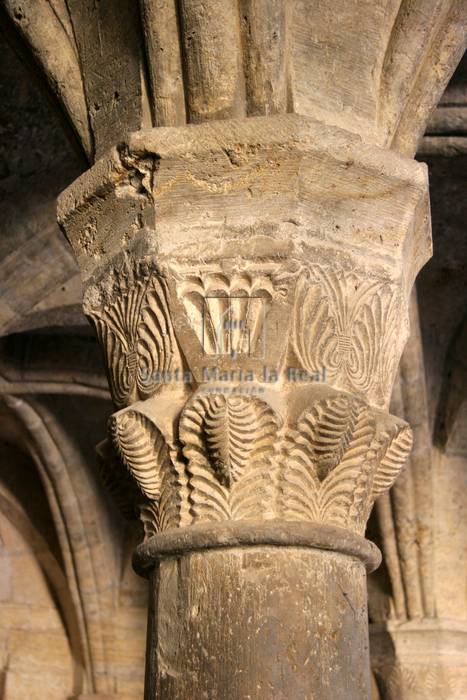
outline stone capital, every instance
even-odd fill
[[[85,282],[84,307],[101,341],[116,409],[109,425],[109,439],[141,489],[147,534],[200,523],[245,520],[319,522],[362,534],[374,499],[392,484],[410,449],[410,430],[402,421],[385,414],[398,362],[407,334],[407,302],[415,274],[431,252],[426,173],[423,165],[377,147],[364,145],[359,137],[299,115],[224,121],[179,128],[161,128],[135,134],[98,163],[60,196],[59,218],[78,258]]]
[[[393,620],[387,621],[384,626],[380,624],[370,625],[370,636],[372,651],[372,664],[375,675],[389,700],[397,700],[402,697],[408,700],[431,697],[441,700],[460,700],[464,697],[467,680],[467,666],[465,658],[467,627],[465,621],[436,618],[422,618],[404,622]]]
[[[300,698],[311,692],[321,699],[332,686],[335,697],[359,700],[368,692],[366,572],[379,564],[379,552],[363,536],[372,504],[394,482],[411,448],[410,426],[387,412],[392,385],[408,330],[408,298],[416,274],[431,252],[426,172],[424,166],[378,147],[365,145],[359,137],[300,115],[285,115],[140,131],[108,154],[60,196],[59,219],[80,264],[84,282],[84,308],[101,342],[115,409],[109,421],[107,442],[100,445],[106,481],[139,511],[146,535],[134,558],[135,568],[151,580],[146,696],[172,698],[225,694],[225,683],[199,655],[200,643],[207,655],[229,654],[227,677],[241,679],[232,697],[249,697],[265,680],[277,689],[276,675],[286,678],[287,693]],[[301,640],[297,660],[306,652],[310,624],[324,624],[333,641],[320,659],[320,673],[281,656],[280,667],[263,671],[271,652],[268,625],[277,625],[278,650],[290,645],[288,616],[296,609],[293,640]],[[222,615],[233,634],[234,652],[210,625]],[[261,629],[252,657],[241,640],[249,623]],[[330,580],[332,593],[309,600],[307,590],[320,590]],[[357,647],[363,651],[358,665],[349,662]],[[266,575],[268,586],[254,583]]]

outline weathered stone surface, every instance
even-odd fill
[[[437,612],[436,543],[447,539],[449,530],[433,532],[433,513],[445,505],[451,515],[458,506],[435,494],[430,483],[441,467],[430,444],[429,404],[414,300],[411,311],[415,329],[402,359],[392,409],[400,418],[388,414],[390,391],[408,332],[409,296],[415,275],[430,253],[427,184],[423,167],[391,151],[409,155],[461,49],[465,3],[432,2],[428,11],[418,2],[321,4],[226,0],[124,3],[119,10],[106,0],[97,4],[42,0],[35,6],[4,2],[5,13],[31,43],[38,64],[42,62],[91,160],[106,155],[61,198],[60,218],[83,272],[86,311],[101,342],[115,411],[99,451],[104,478],[128,516],[139,511],[146,537],[137,555],[157,583],[152,602],[158,609],[148,644],[146,697],[241,696],[367,697],[370,693],[363,565],[353,557],[375,560],[362,536],[373,501],[393,484],[410,450],[411,433],[403,418],[414,424],[415,448],[407,471],[378,510],[391,587],[382,618],[395,647],[395,659],[372,657],[383,696],[410,695],[414,682],[418,694],[450,688],[444,655],[456,666],[458,658],[442,624],[424,624]],[[140,615],[131,621],[121,601],[133,602],[128,576],[130,542],[122,551],[113,535],[122,525],[103,503],[75,445],[62,439],[71,429],[69,405],[62,398],[29,399],[27,391],[74,393],[89,411],[71,421],[92,434],[92,415],[103,388],[93,380],[87,385],[85,361],[78,377],[40,388],[36,366],[29,373],[36,381],[24,383],[14,364],[6,367],[6,427],[34,456],[50,500],[65,571],[70,582],[69,610],[75,610],[73,652],[84,670],[73,677],[72,694],[84,697],[135,697],[141,693],[131,670],[141,664]],[[455,385],[463,374],[461,333],[444,409],[447,473],[458,471],[465,403]],[[436,670],[435,683],[423,683],[417,633],[429,630],[425,651]],[[66,46],[69,82],[46,42],[50,29],[50,48]],[[252,638],[244,615],[254,601],[260,632]],[[53,23],[34,32],[34,23],[53,13]],[[434,130],[452,128],[453,120],[442,117]],[[225,648],[225,665],[212,663]],[[89,123],[83,130],[82,95]],[[393,666],[404,681],[394,684]],[[316,657],[313,668],[302,659]]]
[[[424,619],[402,623],[392,622],[383,629],[375,625],[371,632],[372,656],[372,665],[384,697],[393,700],[401,698],[415,700],[435,697],[441,700],[464,700],[466,696],[467,678],[467,666],[465,652],[465,644],[467,628],[465,622],[449,620],[432,620]]]
[[[336,6],[335,0],[323,0],[319,3],[279,0],[246,2],[231,0],[210,0],[201,4],[192,0],[146,0],[140,4],[124,1],[117,8],[112,0],[61,3],[48,1],[18,3],[4,0],[5,15],[30,44],[37,62],[42,66],[88,153],[100,156],[106,146],[117,143],[125,130],[208,120],[287,112],[303,114],[363,136],[365,141],[413,155],[429,115],[443,91],[452,72],[461,57],[465,39],[464,27],[467,11],[464,1],[431,0],[428,11],[423,0],[390,0],[384,3],[350,0]],[[147,86],[142,51],[148,65],[149,81]]]
[[[123,138],[125,134],[144,126],[148,108],[144,87],[143,57],[140,44],[138,4],[130,0],[121,0],[117,3],[107,0],[96,3],[91,0],[66,0],[76,45],[75,50],[79,57],[83,84],[93,142],[93,155],[98,158],[111,145]]]
[[[60,197],[59,220],[78,257],[85,285],[85,309],[96,328],[103,350],[116,412],[109,422],[109,442],[140,488],[136,497],[147,538],[146,565],[156,565],[158,534],[188,533],[180,543],[181,556],[189,559],[190,539],[208,522],[214,529],[203,531],[202,549],[224,539],[223,523],[255,530],[255,521],[278,522],[290,539],[300,525],[336,529],[336,537],[326,548],[343,552],[349,533],[363,533],[373,500],[393,483],[411,447],[410,429],[384,412],[407,330],[407,303],[414,276],[430,252],[425,169],[410,160],[362,144],[360,138],[294,114],[140,132],[99,162]],[[274,673],[250,656],[250,675],[261,674],[264,693],[311,693],[325,698],[326,679],[299,681],[288,662],[283,670],[283,689],[277,689]],[[153,642],[149,640],[146,697],[185,696],[188,692],[207,693],[208,669],[198,687],[187,670],[178,687],[164,684],[164,671],[150,664]],[[356,698],[371,691],[361,669],[350,681],[345,673],[329,684],[329,692]],[[229,665],[222,674],[225,689],[236,683],[237,674]],[[232,644],[244,646],[240,622],[232,628]],[[339,575],[330,571],[330,585],[340,596]],[[216,585],[224,585],[232,570],[226,564]],[[240,556],[245,541],[231,542],[233,556]],[[214,697],[222,692],[217,680],[211,679]],[[251,694],[253,686],[239,687],[234,693]],[[177,664],[192,653],[183,646]],[[311,555],[326,561],[326,554],[318,549]],[[287,543],[277,542],[278,558]],[[162,609],[171,607],[158,593]]]
[[[322,698],[326,700],[359,700],[369,696],[368,641],[364,568],[359,562],[339,554],[292,548],[253,547],[245,549],[193,553],[163,560],[153,574],[149,624],[147,682],[145,698],[165,698],[169,700],[190,697],[223,698],[227,694],[233,698]]]
[[[432,196],[434,256],[417,279],[419,319],[412,304],[412,333],[401,363],[401,375],[393,395],[392,411],[410,422],[414,428],[414,450],[402,475],[388,496],[383,497],[377,504],[382,540],[383,558],[389,574],[390,585],[385,592],[384,576],[380,576],[378,586],[374,575],[370,587],[370,608],[372,619],[387,626],[389,642],[380,647],[375,641],[372,646],[373,665],[376,673],[383,663],[383,673],[378,673],[382,696],[429,698],[435,696],[457,697],[465,685],[465,662],[451,643],[449,630],[455,630],[457,650],[466,646],[465,554],[467,550],[466,525],[467,508],[465,478],[466,459],[463,438],[465,434],[465,322],[464,313],[467,297],[465,270],[467,259],[464,230],[465,202],[457,194],[465,177],[465,157],[425,156],[429,165]],[[451,99],[460,101],[462,94],[456,78]],[[402,641],[408,637],[404,630],[412,631],[407,651]],[[451,142],[451,137],[440,137],[441,141]],[[418,643],[424,652],[417,656]],[[426,645],[418,640],[426,635]]]

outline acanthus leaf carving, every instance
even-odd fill
[[[318,402],[304,411],[298,421],[295,429],[288,431],[285,448],[286,460],[281,473],[280,487],[281,491],[281,507],[287,519],[311,520],[358,528],[364,525],[366,506],[369,497],[370,481],[375,455],[373,445],[376,427],[368,406],[362,401],[352,396],[338,395]]]
[[[110,441],[106,439],[99,443],[96,447],[96,451],[98,458],[98,467],[101,480],[104,486],[113,499],[118,509],[124,517],[130,520],[137,518],[137,508],[140,491],[134,480],[117,452]]]
[[[306,439],[316,471],[316,476],[321,483],[326,477],[340,462],[349,444],[355,425],[355,412],[349,410],[349,402],[344,398],[339,397],[318,402],[300,418],[298,428],[300,436]]]
[[[159,510],[157,504],[151,501],[147,500],[139,504],[139,517],[143,527],[145,539],[146,540],[155,535],[159,532]]]
[[[362,533],[374,500],[383,491],[390,487],[400,470],[410,449],[411,436],[409,427],[397,418],[389,429],[387,419],[380,425],[381,418],[360,398],[341,392],[330,391],[324,398],[321,389],[320,398],[310,403],[291,426],[282,431],[282,420],[266,401],[256,397],[216,392],[200,392],[188,402],[181,414],[178,427],[179,439],[168,443],[151,419],[139,410],[128,409],[114,414],[111,420],[111,436],[119,457],[131,473],[145,498],[139,505],[146,532],[155,532],[200,522],[251,519],[280,519],[330,524]]]
[[[220,481],[223,485],[230,487],[241,478],[248,463],[251,452],[254,445],[254,437],[251,428],[255,421],[255,411],[250,402],[234,400],[229,401],[222,395],[217,395],[208,406],[204,420],[204,427],[207,453],[214,470]]]
[[[352,408],[355,418],[354,428],[347,448],[340,463],[331,474],[332,480],[327,488],[323,489],[322,510],[326,517],[347,527],[364,530],[366,523],[369,505],[371,482],[371,476],[375,467],[375,459],[374,442],[376,431],[375,421],[367,404],[360,400],[355,400]]]

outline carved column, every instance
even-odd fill
[[[363,536],[372,502],[393,483],[410,450],[411,436],[408,424],[386,413],[392,385],[407,334],[407,304],[414,277],[431,251],[425,167],[380,147],[364,146],[358,137],[296,114],[140,131],[77,180],[59,199],[59,219],[80,263],[85,287],[84,307],[101,341],[116,410],[109,422],[109,444],[139,486],[137,498],[146,538],[135,554],[135,567],[151,581],[145,698],[306,698],[360,700],[370,695],[365,571],[378,566],[379,552]]]
[[[152,593],[148,639],[147,698],[250,697],[360,700],[369,694],[365,570],[376,565],[379,554],[362,538],[372,501],[392,484],[410,448],[410,431],[404,422],[388,414],[388,400],[407,332],[407,304],[414,277],[431,251],[425,168],[411,160],[427,120],[463,51],[467,3],[449,0],[411,0],[340,1],[270,0],[66,0],[3,0],[0,23],[16,33],[42,71],[92,168],[61,196],[60,219],[82,269],[86,310],[102,342],[115,406],[107,441],[100,445],[106,482],[141,513],[147,536],[134,558],[137,568],[151,579]],[[413,476],[419,482],[423,472],[418,452]],[[410,535],[405,552],[416,542]]]

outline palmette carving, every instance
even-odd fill
[[[272,517],[274,512],[274,444],[279,425],[279,418],[266,403],[256,398],[218,394],[208,394],[194,399],[184,410],[180,426],[180,436],[188,463],[191,509],[192,516],[198,521],[263,518]]]
[[[168,309],[165,282],[156,269],[144,263],[133,266],[125,260],[120,269],[97,285],[88,289],[84,301],[85,311],[95,327],[103,351],[113,399],[117,407],[124,407],[139,399],[148,397],[156,393],[160,385],[157,377],[171,368],[175,343]]]
[[[329,381],[336,387],[365,396],[371,395],[376,405],[384,407],[389,394],[405,334],[401,332],[400,318],[402,305],[399,293],[391,284],[365,277],[360,273],[328,268],[320,265],[311,265],[301,276],[297,284],[295,312],[295,333],[294,346],[298,357],[304,368],[311,373],[318,372],[325,366]]]
[[[230,277],[220,273],[212,273],[201,276],[189,276],[180,283],[178,291],[190,323],[207,355],[251,355],[255,353],[272,299],[277,292],[271,279],[263,275],[237,274]]]

